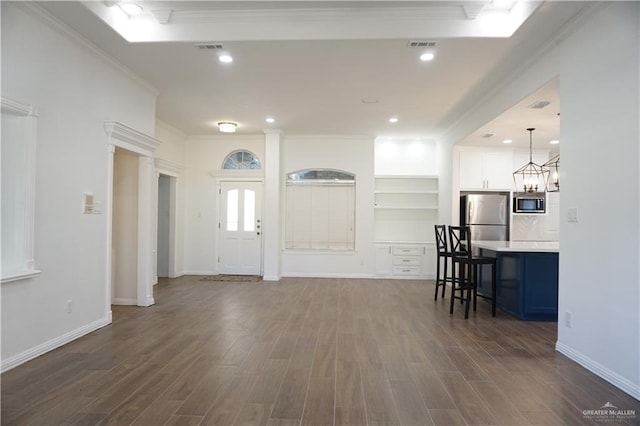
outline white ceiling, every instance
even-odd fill
[[[219,134],[214,124],[221,120],[238,122],[238,134],[257,134],[267,128],[277,128],[288,134],[360,134],[403,139],[435,137],[449,127],[459,111],[473,104],[476,97],[522,62],[584,7],[581,2],[517,2],[510,12],[496,11],[490,1],[404,2],[335,1],[331,2],[230,2],[137,1],[146,10],[143,15],[120,22],[111,17],[117,7],[108,2],[43,2],[39,5],[127,67],[158,90],[157,117],[188,135]],[[540,127],[535,133],[551,138],[558,129],[546,131],[552,120],[531,122],[530,109],[518,108],[506,114],[506,119],[471,135],[463,143],[478,144],[477,133],[508,134],[516,141],[515,129],[527,137],[525,127]],[[231,64],[219,63],[216,52],[195,48],[195,42],[218,42],[235,58]],[[418,58],[424,49],[408,47],[408,40],[435,40],[435,60],[422,63]],[[531,98],[553,98],[553,109],[557,106],[557,82]],[[275,124],[264,123],[265,116],[274,116]],[[395,125],[387,121],[392,115],[400,119]],[[168,23],[161,24],[154,18],[164,16]],[[116,30],[128,38],[145,41],[127,42]]]

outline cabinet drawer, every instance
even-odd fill
[[[420,267],[418,266],[394,266],[393,269],[393,274],[395,275],[399,275],[416,276],[420,275]]]
[[[421,253],[421,248],[419,247],[393,247],[393,255],[419,256]]]
[[[393,261],[394,266],[419,266],[421,263],[421,258],[418,256],[394,256]]]

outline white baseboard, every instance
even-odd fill
[[[113,298],[112,300],[112,304],[115,305],[133,305],[133,306],[137,305],[137,299],[133,298]]]
[[[281,281],[279,280],[283,277],[276,275],[270,275],[268,276],[263,276],[263,281],[275,281],[273,282]]]
[[[109,318],[105,317],[48,341],[23,352],[1,361],[0,371],[3,373],[24,363],[81,337],[87,334],[110,324],[111,322]]]
[[[634,383],[616,373],[608,368],[593,360],[576,351],[570,347],[559,342],[556,342],[556,350],[582,366],[593,373],[612,384],[640,401],[640,383]]]

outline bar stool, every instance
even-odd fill
[[[492,316],[496,317],[496,258],[481,256],[473,256],[470,227],[466,226],[449,226],[449,239],[453,265],[452,270],[453,282],[451,296],[450,314],[453,314],[454,300],[457,299],[465,302],[465,319],[468,319],[469,309],[472,292],[473,294],[473,306],[475,312],[477,307],[477,296],[491,300],[492,308]],[[491,295],[478,294],[477,289],[479,276],[478,272],[479,266],[490,265],[492,270],[491,279]],[[458,270],[460,277],[456,280],[456,266],[458,266]],[[457,291],[460,295],[455,295]]]
[[[452,277],[447,274],[449,260],[453,257],[447,246],[446,229],[446,225],[434,225],[436,246],[436,253],[437,257],[436,262],[436,274],[435,293],[434,300],[437,300],[439,287],[442,286],[442,298],[445,298],[446,282],[453,283]],[[441,264],[444,260],[443,270],[443,274],[441,274]]]

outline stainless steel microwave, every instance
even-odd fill
[[[516,196],[518,197],[514,197],[513,208],[513,213],[519,213],[540,214],[546,212],[546,201],[544,196],[534,196],[520,197]]]

